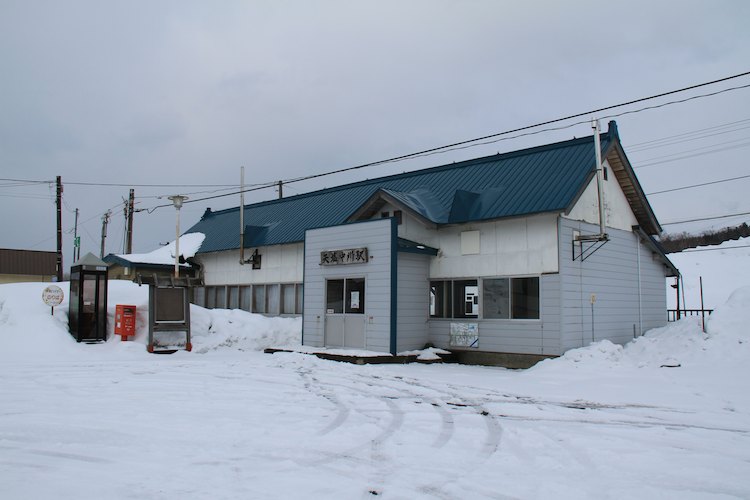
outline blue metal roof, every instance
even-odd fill
[[[595,158],[593,137],[582,138],[390,176],[368,180],[294,196],[245,206],[244,217],[246,225],[245,247],[254,247],[304,241],[305,230],[342,224],[368,200],[379,191],[385,192],[429,221],[437,225],[504,218],[550,212],[563,212],[570,208],[594,174]],[[214,252],[239,248],[239,207],[215,212],[206,211],[201,220],[187,231],[204,233],[206,237],[198,253]],[[608,132],[600,135],[603,154],[618,140],[616,126],[611,122]]]

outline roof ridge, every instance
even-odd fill
[[[495,161],[534,154],[546,151],[579,145],[592,140],[593,136],[584,136],[563,141],[535,146],[503,153],[449,163],[432,167],[358,181],[299,194],[282,198],[272,199],[244,205],[246,208],[263,206],[286,202],[295,199],[302,199],[347,189],[381,183],[385,180],[394,180],[427,174],[443,170],[450,170],[456,168],[463,168],[475,164],[485,163],[491,160]],[[209,212],[211,216],[239,210],[239,206]],[[603,139],[607,139],[612,131],[612,129],[599,135]],[[618,133],[615,127],[614,134]]]

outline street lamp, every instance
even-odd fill
[[[177,211],[176,216],[176,229],[175,252],[175,259],[174,274],[175,278],[179,278],[179,251],[180,229],[180,210],[182,206],[184,201],[188,199],[188,197],[183,195],[174,195],[167,198],[172,201]]]

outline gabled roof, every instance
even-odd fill
[[[571,209],[595,173],[595,157],[593,137],[582,138],[405,173],[363,181],[295,196],[244,206],[244,219],[247,224],[245,246],[250,247],[301,242],[307,229],[332,226],[359,219],[372,217],[386,202],[403,207],[427,224],[438,225],[516,217],[549,212],[563,213]],[[199,222],[187,231],[204,233],[206,237],[198,253],[239,249],[239,207],[215,212],[207,210]],[[658,231],[658,224],[645,198],[637,195],[628,197],[641,226],[652,234]],[[627,162],[621,147],[614,122],[610,122],[609,131],[600,135],[603,158],[619,154]],[[620,168],[625,179],[640,190],[631,168]],[[623,184],[618,172],[617,179]]]

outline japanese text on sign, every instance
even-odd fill
[[[350,249],[326,251],[321,251],[320,256],[320,265],[330,265],[347,264],[368,263],[368,248],[356,248],[354,249]]]

